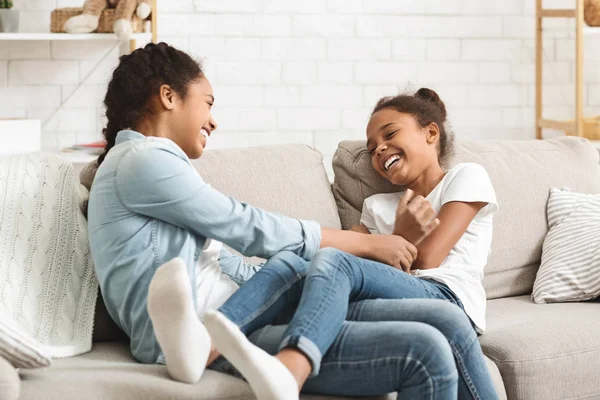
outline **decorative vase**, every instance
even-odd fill
[[[17,32],[19,23],[19,11],[10,9],[0,9],[0,32]]]

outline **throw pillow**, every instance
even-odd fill
[[[543,244],[541,265],[537,273],[532,295],[534,302],[539,303],[584,301],[600,297],[600,194],[587,194],[571,192],[567,189],[551,188],[547,209],[549,229]]]
[[[50,358],[45,354],[41,346],[32,339],[15,324],[10,322],[5,318],[0,319],[0,356],[3,357],[16,368],[37,368],[46,367],[51,364]]]
[[[92,333],[98,288],[88,240],[87,222],[80,208],[81,203],[88,198],[88,191],[77,182],[72,164],[55,154],[27,154],[0,159],[0,320],[15,323],[19,331],[31,338],[43,348],[46,355],[52,358],[70,357],[89,351],[92,346]]]

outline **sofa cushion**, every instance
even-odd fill
[[[220,373],[208,370],[197,384],[192,385],[179,383],[168,378],[165,365],[146,365],[138,363],[131,357],[127,343],[105,342],[94,344],[91,352],[77,357],[54,360],[53,366],[44,370],[27,370],[22,372],[21,400],[43,399],[48,400],[102,400],[106,399],[117,400],[162,400],[167,399],[188,400],[249,400],[254,398],[248,385],[242,380]],[[302,399],[325,400],[330,397],[303,396]],[[380,396],[380,400],[387,399]]]
[[[201,380],[196,385],[188,385],[175,382],[169,378],[163,365],[145,365],[137,363],[131,356],[127,343],[106,342],[94,344],[92,352],[72,358],[55,360],[52,367],[45,370],[28,370],[21,373],[23,381],[20,400],[32,400],[40,398],[40,393],[44,393],[44,400],[70,400],[81,399],[84,392],[86,400],[106,399],[147,400],[171,398],[177,399],[212,400],[224,399],[233,400],[253,399],[250,389],[244,382],[238,379],[215,371],[207,370]],[[506,400],[506,395],[501,376],[496,365],[487,357],[486,361],[499,396],[499,400]],[[342,400],[338,397],[315,396],[301,396],[301,400]],[[395,400],[395,395],[368,398],[374,400]],[[19,383],[16,371],[13,377],[12,383]],[[2,370],[0,357],[0,371]],[[5,376],[0,373],[0,378]]]
[[[600,195],[585,194],[572,192],[566,189],[551,188],[547,213],[548,217],[549,231],[544,241],[541,264],[536,276],[532,294],[533,302],[540,303],[585,301],[600,297]]]
[[[530,400],[595,399],[600,398],[600,381],[597,376],[600,365],[600,302],[540,304],[533,303],[529,295],[488,301],[487,330],[480,339],[485,354],[497,364],[505,384],[508,397],[515,400]]]
[[[328,178],[323,165],[323,155],[316,150],[306,145],[280,145],[205,151],[201,159],[191,161],[203,178],[216,189],[239,200],[267,210],[281,213],[295,218],[315,220],[325,227],[340,228],[340,221]],[[89,190],[97,168],[96,160],[86,165],[79,165],[75,167],[80,173],[80,182]]]
[[[340,228],[339,217],[326,172],[324,168],[322,154],[312,148],[304,145],[279,145],[273,146],[229,149],[225,150],[207,150],[200,159],[192,161],[203,178],[215,188],[242,201],[267,210],[281,213],[295,218],[315,220],[325,227]]]
[[[542,244],[548,230],[546,216],[546,205],[550,188],[566,186],[575,191],[585,193],[600,193],[600,167],[598,163],[598,152],[587,140],[574,137],[564,137],[541,141],[475,141],[458,143],[451,165],[462,162],[474,162],[483,165],[488,172],[496,190],[500,208],[495,216],[492,251],[485,273],[484,284],[489,299],[531,293],[536,272],[540,262]],[[333,188],[343,227],[347,228],[359,222],[363,199],[376,193],[397,191],[401,189],[386,181],[373,170],[368,152],[363,141],[346,141],[341,143],[333,158],[335,177]]]

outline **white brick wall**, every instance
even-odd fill
[[[534,1],[423,0],[158,0],[160,39],[175,45],[202,59],[216,94],[215,115],[221,128],[210,141],[213,148],[297,142],[315,146],[323,152],[329,162],[339,140],[362,138],[370,110],[381,96],[424,86],[435,88],[447,104],[451,123],[458,138],[497,138],[528,139],[534,136]],[[112,42],[42,42],[0,42],[0,118],[27,117],[51,118],[45,125],[43,144],[49,151],[78,142],[99,139],[103,121],[101,103],[109,76],[116,63],[118,51]],[[573,113],[573,20],[546,19],[545,66],[547,116],[570,118]],[[22,0],[16,4],[22,12],[22,29],[30,31],[45,31],[48,27],[50,11],[56,7],[77,6],[83,0]],[[597,114],[600,107],[600,37],[588,37],[586,41],[586,111]],[[573,6],[573,0],[546,0],[546,7],[564,8]],[[87,78],[86,84],[76,89]]]

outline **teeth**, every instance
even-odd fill
[[[397,155],[393,155],[387,159],[384,166],[386,170],[387,171],[394,162],[399,160],[401,158]]]
[[[202,129],[201,132],[201,133],[204,137],[207,141],[209,137],[209,136],[206,130]]]

